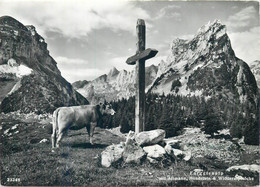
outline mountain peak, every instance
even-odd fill
[[[220,29],[225,28],[225,25],[222,24],[220,20],[215,20],[212,22],[209,21],[206,25],[204,25],[198,30],[198,34],[206,33],[206,32],[210,31],[210,30],[214,32],[215,30],[215,32],[219,30]]]
[[[20,22],[14,18],[10,16],[1,16],[0,19],[0,25],[7,25],[12,27],[16,29],[27,31],[27,28]]]
[[[114,67],[109,71],[108,76],[109,77],[113,77],[119,73],[119,71]]]

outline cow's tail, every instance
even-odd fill
[[[56,109],[53,114],[53,123],[52,127],[53,125],[52,140],[52,148],[55,148],[56,146],[57,135],[58,125],[58,120],[57,122],[58,118],[58,115],[59,109]]]

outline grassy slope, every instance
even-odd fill
[[[147,185],[176,185],[180,186],[189,185],[233,185],[258,184],[255,182],[249,182],[245,183],[237,182],[216,182],[209,181],[205,182],[197,181],[186,181],[158,180],[161,178],[169,176],[188,176],[189,172],[199,167],[198,165],[184,162],[182,161],[177,164],[168,164],[167,168],[161,167],[164,164],[160,162],[159,167],[154,167],[145,162],[142,166],[126,166],[115,168],[104,168],[100,166],[100,153],[104,150],[106,146],[124,141],[121,137],[115,135],[103,129],[97,128],[95,132],[94,138],[96,145],[92,147],[89,143],[88,136],[85,129],[77,131],[70,131],[69,136],[64,138],[61,150],[51,153],[51,144],[50,140],[51,130],[51,126],[48,119],[44,121],[35,119],[29,116],[25,121],[23,116],[7,115],[1,115],[2,130],[1,141],[1,185],[8,185],[23,186],[28,185],[32,186],[38,185],[51,186],[49,185],[62,186],[74,185],[97,186]],[[222,167],[209,167],[211,171],[223,171],[227,168],[224,166]],[[7,129],[12,127],[16,124],[19,124],[17,129],[11,129],[8,133],[13,135],[3,134]],[[7,182],[7,178],[20,178],[21,182]],[[44,138],[48,139],[48,143],[38,143]],[[214,163],[207,163],[211,166],[214,166]],[[203,165],[210,160],[206,160]],[[18,131],[18,134],[13,134]]]

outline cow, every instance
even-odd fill
[[[98,123],[100,123],[101,119],[103,115],[114,115],[115,111],[112,109],[110,105],[102,104],[98,104],[100,105],[83,105],[79,106],[63,107],[57,108],[53,113],[53,132],[51,136],[52,142],[52,150],[56,147],[58,148],[61,140],[63,137],[66,131],[71,130],[78,130],[84,128],[85,126],[88,132],[90,142],[93,146],[93,138],[94,130]]]

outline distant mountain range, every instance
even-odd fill
[[[4,16],[0,18],[0,88],[1,92],[0,97],[0,112],[5,112],[18,111],[27,113],[32,112],[40,113],[51,112],[61,106],[87,104],[90,102],[73,89],[72,85],[62,77],[55,61],[49,54],[45,40],[36,31],[35,26],[25,26],[14,18],[8,16]]]
[[[161,61],[157,67],[153,65],[146,68],[146,91],[154,93],[179,95],[186,96],[202,96],[206,98],[215,97],[221,97],[225,99],[234,99],[238,98],[241,103],[249,100],[254,106],[257,101],[257,96],[258,92],[255,78],[247,64],[242,60],[237,58],[231,46],[230,40],[226,32],[226,26],[217,20],[201,27],[191,40],[175,39],[171,45],[171,51],[166,61]],[[108,74],[103,75],[92,81],[78,81],[72,84],[76,90],[84,96],[90,101],[97,102],[100,98],[104,98],[109,101],[124,98],[128,98],[135,94],[135,81],[134,77],[135,71],[128,72],[124,70],[120,71],[113,67]]]
[[[103,75],[92,81],[77,81],[72,84],[75,89],[84,96],[92,103],[96,103],[100,100],[104,99],[108,101],[115,100],[123,98],[129,98],[129,97],[134,95],[135,93],[135,72],[134,70],[130,72],[129,72],[125,70],[119,71],[114,67],[108,72],[110,73]],[[153,81],[156,77],[158,69],[158,67],[153,65],[146,67],[146,87],[148,87]]]

